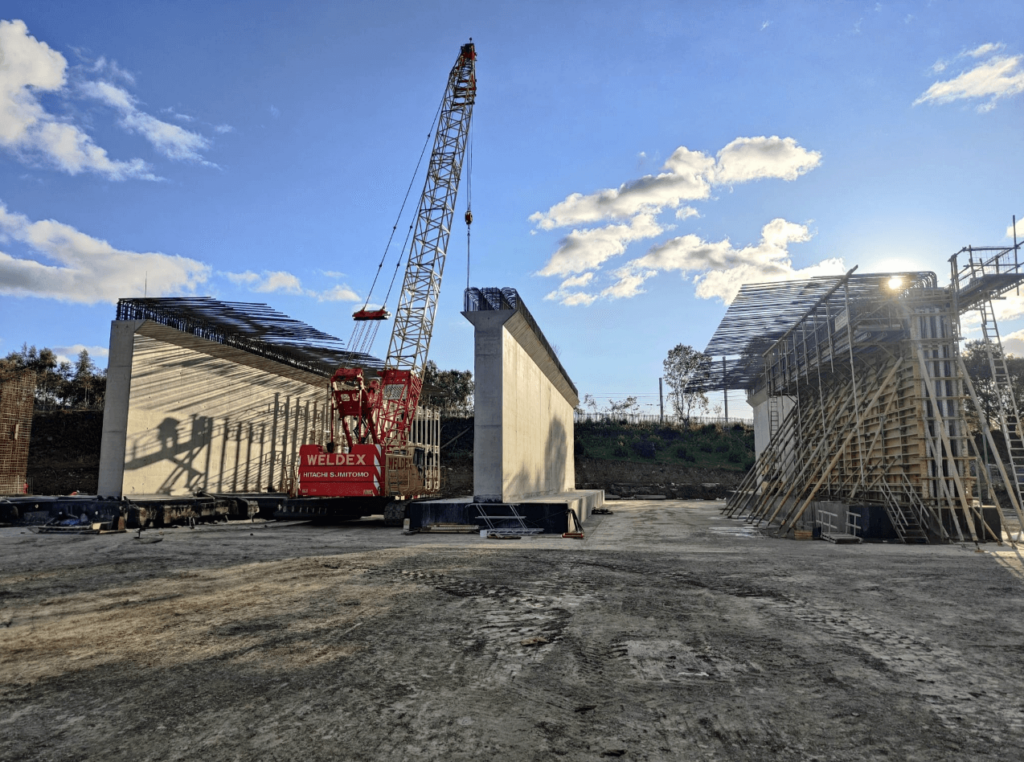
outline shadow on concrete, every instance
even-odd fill
[[[513,493],[521,497],[532,497],[558,493],[574,489],[574,479],[568,478],[568,470],[573,463],[571,452],[570,433],[560,419],[555,419],[550,422],[543,446],[544,458],[544,472],[540,473],[523,466],[517,472],[511,483]]]
[[[126,493],[186,494],[198,489],[214,491],[286,491],[294,475],[300,445],[323,440],[326,410],[318,392],[300,382],[144,337],[136,343],[130,400],[132,405],[126,450],[124,488]]]

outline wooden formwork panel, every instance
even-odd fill
[[[0,373],[0,495],[16,495],[25,493],[28,456],[36,382],[36,373],[30,369],[11,372]]]

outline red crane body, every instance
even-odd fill
[[[438,491],[437,447],[425,445],[422,435],[428,426],[417,414],[429,346],[476,91],[475,48],[472,42],[462,46],[449,77],[441,107],[424,189],[420,201],[385,367],[378,378],[367,379],[362,368],[338,368],[330,382],[332,413],[330,440],[326,446],[307,444],[300,447],[299,495],[313,497],[348,497],[406,499]],[[383,320],[389,316],[385,309],[363,309],[354,314],[355,321]]]

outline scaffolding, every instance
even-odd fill
[[[858,274],[855,268],[842,276],[743,286],[705,351],[727,362],[712,362],[702,380],[704,390],[745,388],[755,410],[755,424],[763,437],[755,464],[725,505],[725,514],[769,527],[782,536],[809,525],[835,540],[862,532],[854,519],[838,520],[833,506],[881,506],[899,539],[907,543],[1002,541],[1002,529],[1024,524],[1021,495],[1024,458],[1019,419],[995,319],[995,300],[1024,281],[1017,246],[966,248],[950,257],[951,284],[941,288],[932,272]],[[1000,505],[991,472],[982,461],[967,422],[968,407],[984,422],[986,417],[960,354],[962,316],[976,311],[980,317],[982,344],[997,390],[999,426],[1005,443],[1006,462],[996,456],[996,469],[1006,489],[1006,505]],[[989,425],[980,431],[992,453],[998,453]]]
[[[0,495],[20,495],[26,493],[28,456],[36,383],[36,372],[28,369],[15,371],[0,371]]]

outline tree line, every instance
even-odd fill
[[[709,401],[705,390],[712,357],[688,345],[678,344],[669,351],[663,363],[663,378],[668,388],[668,398],[671,409],[669,417],[688,424],[692,418],[708,411]],[[586,393],[578,408],[579,412],[607,413],[613,417],[617,415],[627,416],[639,411],[639,402],[635,396],[628,396],[621,400],[610,400],[606,410],[601,410],[595,398]]]
[[[83,349],[74,362],[58,360],[56,353],[48,348],[37,349],[24,343],[21,349],[10,353],[0,360],[0,374],[25,370],[35,371],[36,377],[36,408],[43,410],[70,409],[101,409],[105,395],[106,381],[106,369],[98,369],[87,350]]]
[[[0,373],[28,369],[36,372],[36,406],[42,410],[102,408],[106,385],[106,370],[98,367],[84,348],[73,362],[59,360],[53,349],[24,345],[0,359]],[[710,403],[702,385],[711,366],[712,358],[688,345],[678,344],[669,350],[663,362],[663,376],[668,389],[667,396],[674,418],[685,421],[708,411]],[[434,361],[428,361],[424,369],[424,402],[440,409],[443,416],[472,415],[475,389],[472,371],[440,370]],[[990,428],[999,429],[1000,391],[994,382],[984,347],[980,341],[967,341],[963,351],[963,358]],[[600,410],[592,395],[586,393],[579,409],[616,414],[629,414],[638,410],[639,404],[635,396],[610,401],[607,410]],[[1006,358],[1013,394],[1019,408],[1024,406],[1024,359],[1012,356]],[[981,423],[972,405],[966,405],[968,418],[975,431],[980,430]]]

